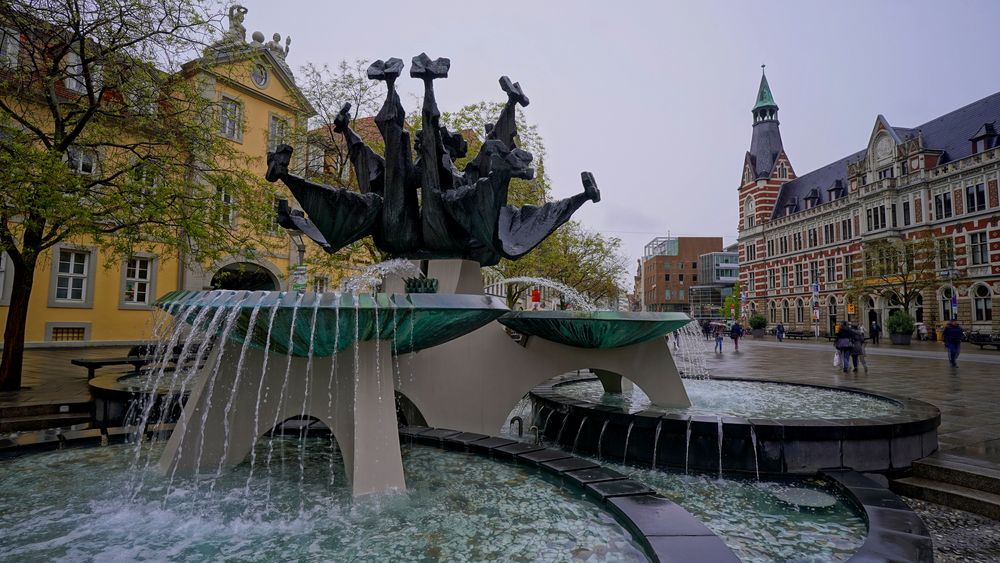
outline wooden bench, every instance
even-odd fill
[[[87,380],[94,379],[96,370],[105,367],[125,365],[132,365],[136,372],[142,367],[150,363],[153,359],[146,357],[131,357],[91,359],[75,359],[71,360],[71,364],[84,367],[88,370]]]
[[[87,359],[75,359],[71,360],[71,364],[84,367],[88,370],[87,380],[92,380],[96,374],[96,370],[106,367],[127,365],[131,365],[135,371],[139,371],[143,367],[159,359],[154,346],[144,345],[132,346],[126,357],[101,358]],[[180,347],[175,347],[173,357],[167,360],[175,363],[180,350]]]
[[[979,346],[981,350],[990,347],[1000,350],[1000,335],[990,335],[973,332],[968,334],[968,343]]]

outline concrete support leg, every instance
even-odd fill
[[[600,381],[605,392],[608,393],[631,393],[633,388],[631,381],[620,375],[606,370],[598,369],[589,370],[596,375]]]
[[[247,349],[242,365],[242,373],[238,373],[240,347],[231,345],[214,352],[194,385],[182,415],[160,459],[160,470],[169,473],[212,473],[244,461],[259,438],[286,419],[305,414],[319,419],[332,430],[342,453],[355,496],[405,489],[396,423],[391,346],[366,342],[359,345],[357,379],[354,367],[355,350],[351,348],[333,357],[313,359],[310,371],[308,359],[271,353],[265,367],[263,351]]]

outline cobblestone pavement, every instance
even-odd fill
[[[930,529],[933,540],[936,563],[975,563],[1000,562],[1000,523],[985,517],[916,499],[905,497],[905,501],[918,514]]]

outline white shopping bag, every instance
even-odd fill
[[[839,367],[841,366],[842,354],[839,352],[835,352],[833,359],[833,366],[835,367]]]

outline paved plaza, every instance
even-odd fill
[[[879,346],[869,345],[867,349],[868,370],[844,373],[832,364],[835,347],[824,339],[818,340],[776,342],[773,336],[760,339],[749,338],[741,340],[739,352],[735,352],[731,340],[725,340],[723,354],[708,353],[708,364],[713,375],[848,387],[915,398],[936,405],[942,412],[942,421],[939,430],[940,449],[972,456],[995,457],[1000,453],[1000,351],[981,351],[975,346],[963,345],[957,368],[949,367],[943,344],[934,342],[915,342],[909,346],[894,346],[885,339]],[[706,342],[710,351],[712,343]]]

